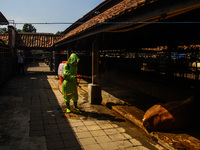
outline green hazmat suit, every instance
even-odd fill
[[[74,103],[74,109],[78,111],[80,110],[77,107],[78,94],[77,91],[77,81],[76,79],[78,67],[77,65],[80,59],[79,58],[75,53],[72,53],[69,58],[66,64],[64,65],[63,70],[63,76],[64,80],[62,86],[62,91],[64,100],[66,103],[67,108],[66,111],[67,113],[71,112],[70,109],[70,99],[72,99]]]

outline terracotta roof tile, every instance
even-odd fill
[[[0,33],[0,38],[4,43],[8,45],[9,40],[9,36],[8,33]]]
[[[17,47],[21,47],[28,48],[26,47],[33,48],[47,48],[53,46],[54,43],[61,38],[62,38],[62,36],[58,36],[53,34],[37,33],[20,33],[18,34],[17,43]]]
[[[18,33],[17,36],[16,42],[16,46],[19,48],[47,48],[53,46],[54,43],[63,37],[62,35],[58,35],[42,33]],[[8,45],[9,39],[9,34],[7,33],[0,33],[0,38],[4,43]]]
[[[90,29],[95,26],[100,25],[99,23],[107,22],[131,11],[139,7],[140,6],[141,6],[146,2],[150,0],[123,0],[124,1],[120,2],[117,4],[96,16],[90,19],[84,24],[79,25],[78,27],[70,31],[66,34],[65,35],[63,39],[59,40],[60,41],[61,41],[70,37],[76,35],[89,29]],[[154,0],[151,0],[152,1]]]

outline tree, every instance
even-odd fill
[[[0,28],[0,33],[7,33],[8,32],[8,28]]]
[[[29,32],[36,33],[36,29],[33,25],[32,27],[32,24],[24,24],[22,31],[25,32]]]
[[[57,31],[56,35],[61,35],[62,33],[63,32]]]
[[[21,29],[17,29],[17,32],[22,32],[22,30]]]

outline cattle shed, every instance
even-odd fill
[[[8,25],[10,23],[8,21],[2,13],[0,11],[0,25]]]
[[[111,0],[106,0],[77,21],[64,31],[64,37],[54,44],[53,49],[59,54],[59,50],[65,50],[69,54],[73,52],[78,53],[82,58],[79,69],[81,73],[85,73],[92,74],[92,84],[102,84],[105,79],[144,93],[159,99],[163,102],[175,100],[181,100],[192,95],[194,90],[190,87],[196,86],[199,81],[199,70],[198,66],[199,62],[199,40],[197,35],[199,35],[199,21],[200,4],[198,0],[193,1],[179,0],[175,1],[163,0],[119,0],[115,1]]]

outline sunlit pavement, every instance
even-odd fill
[[[15,76],[9,81],[5,85],[0,91],[0,110],[1,114],[0,121],[0,149],[7,150],[13,149],[28,150],[41,150],[45,149],[52,150],[63,149],[72,150],[81,149],[89,150],[96,149],[94,150],[131,149],[129,150],[138,149],[163,149],[162,147],[146,137],[135,128],[127,124],[123,118],[117,117],[108,109],[104,106],[100,105],[90,105],[88,102],[83,89],[79,88],[79,98],[78,105],[82,112],[76,112],[73,108],[73,104],[71,101],[72,113],[68,114],[64,113],[65,109],[65,104],[63,100],[62,95],[58,88],[62,88],[58,84],[58,77],[52,72],[50,72],[49,67],[43,63],[37,63],[39,64],[32,65],[28,67],[25,75],[20,74]]]

